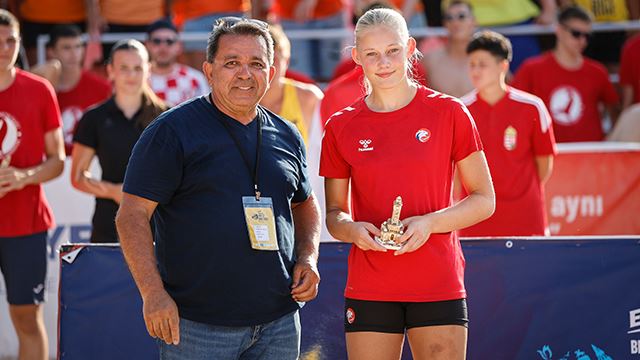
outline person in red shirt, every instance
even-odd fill
[[[19,342],[19,359],[48,359],[48,345],[41,304],[44,300],[47,262],[47,230],[54,225],[53,215],[45,197],[41,184],[60,175],[64,166],[64,151],[59,110],[53,89],[46,80],[16,68],[15,64],[20,46],[20,36],[18,20],[10,13],[0,8],[0,269],[5,280],[10,316],[16,331]]]
[[[621,51],[619,77],[620,75],[620,84],[622,87],[622,106],[624,110],[635,103],[640,103],[640,35],[637,35],[632,38],[628,39]]]
[[[585,58],[582,54],[591,35],[591,15],[579,6],[571,6],[562,10],[558,16],[558,24],[556,28],[556,46],[553,51],[528,60],[523,64],[515,75],[512,86],[538,96],[543,99],[552,116],[556,142],[603,141],[604,134],[599,106],[602,104],[606,105],[610,118],[615,122],[619,113],[618,96],[608,77],[607,69],[596,61]]]
[[[48,79],[55,88],[62,119],[66,154],[70,156],[73,143],[73,135],[79,120],[88,108],[105,100],[111,96],[111,85],[107,80],[93,73],[82,69],[84,50],[81,29],[74,25],[57,25],[51,30],[49,43],[47,45],[48,56],[51,60],[41,66],[35,68],[31,71]]]
[[[408,65],[417,54],[415,40],[409,36],[406,23],[398,12],[388,9],[373,9],[364,14],[356,25],[353,58],[362,67],[367,85],[367,95],[331,117],[326,125],[321,154],[320,175],[325,177],[328,230],[335,239],[352,244],[345,295],[345,326],[348,356],[357,359],[399,359],[406,331],[415,358],[464,359],[466,353],[467,317],[464,282],[464,259],[455,230],[472,225],[490,216],[494,208],[494,194],[480,139],[472,117],[460,101],[417,84],[408,75]],[[403,204],[398,217],[404,225],[404,234],[395,240],[400,250],[389,251],[373,238],[382,235],[378,226],[392,215],[392,206],[399,195]],[[453,206],[451,197],[452,176],[455,165],[459,170],[469,197]]]
[[[459,236],[516,236],[549,235],[544,204],[543,185],[551,174],[553,157],[556,152],[550,115],[541,99],[523,91],[507,86],[505,81],[512,55],[510,40],[499,34],[491,31],[484,31],[475,35],[466,49],[470,60],[469,74],[475,90],[461,98],[474,118],[483,143],[496,194],[496,209],[492,217],[470,227],[459,230]]]

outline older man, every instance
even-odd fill
[[[124,196],[116,222],[125,256],[144,302],[143,312],[148,332],[161,340],[160,353],[163,359],[207,358],[222,359],[296,359],[299,353],[300,329],[298,310],[302,302],[315,298],[319,281],[317,265],[320,220],[317,202],[309,185],[303,140],[295,126],[257,105],[264,95],[275,72],[273,65],[273,43],[266,24],[255,20],[224,18],[216,23],[208,41],[207,56],[203,69],[212,90],[210,95],[196,98],[162,115],[146,129],[134,150],[125,177]],[[149,219],[154,221],[156,234],[152,237]],[[153,238],[156,245],[156,258],[153,251]]]

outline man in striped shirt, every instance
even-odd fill
[[[512,54],[511,44],[508,39],[497,33],[489,31],[484,31],[475,35],[466,50],[470,58],[469,74],[475,90],[462,98],[476,122],[481,138],[496,192],[496,209],[492,217],[471,227],[459,231],[461,236],[517,236],[548,235],[548,228],[544,202],[543,185],[551,173],[553,157],[556,151],[551,118],[542,100],[533,95],[506,85],[505,80]]]

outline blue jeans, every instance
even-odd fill
[[[176,346],[159,341],[160,347],[160,360],[199,360],[220,359],[252,360],[256,359],[269,360],[293,360],[298,358],[300,349],[300,327],[299,312],[295,311],[271,322],[254,326],[234,327],[218,326],[195,322],[180,318],[180,343]]]

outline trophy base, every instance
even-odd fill
[[[402,248],[403,244],[399,244],[394,241],[391,240],[385,241],[380,238],[376,236],[374,238],[376,242],[387,249],[392,250],[398,250]]]

